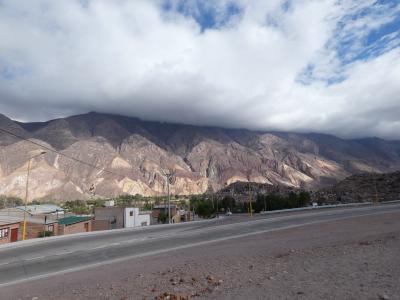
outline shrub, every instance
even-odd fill
[[[54,232],[52,231],[42,231],[38,233],[38,237],[40,238],[54,236]]]

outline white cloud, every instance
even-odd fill
[[[327,132],[347,136],[379,135],[383,137],[400,138],[399,122],[400,102],[400,49],[392,46],[379,56],[344,64],[338,52],[341,41],[351,38],[355,44],[345,54],[352,58],[363,46],[361,41],[371,31],[393,20],[399,8],[385,11],[384,7],[377,7],[364,17],[355,19],[345,17],[372,7],[374,1],[346,1],[342,3],[331,0],[323,1],[305,0],[291,1],[288,11],[283,8],[284,0],[265,1],[247,0],[206,2],[216,13],[217,27],[203,30],[193,17],[200,13],[192,1],[183,14],[174,9],[162,11],[162,1],[88,1],[88,5],[82,5],[81,1],[19,0],[2,0],[0,5],[0,112],[24,120],[43,119],[91,110],[132,115],[144,118],[197,124],[218,125],[264,129]],[[234,2],[242,11],[227,22],[226,7]],[[327,84],[329,78],[343,78],[339,83]],[[303,74],[308,66],[313,66],[311,74]],[[344,20],[346,25],[338,32],[338,24]],[[178,1],[172,1],[172,7],[176,9]],[[307,84],[298,79],[308,77]]]

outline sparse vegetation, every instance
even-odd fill
[[[4,196],[0,196],[0,209],[8,208],[13,207],[19,206],[23,205],[23,200],[17,197],[10,197],[6,196],[2,195]]]
[[[42,231],[38,233],[38,237],[40,238],[54,236],[54,232],[50,231]]]
[[[75,214],[90,214],[92,213],[92,209],[88,206],[87,202],[82,200],[75,200],[73,201],[67,201],[63,204],[63,208],[70,212],[74,213]]]

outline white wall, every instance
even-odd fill
[[[124,215],[124,227],[127,228],[146,226],[150,225],[150,214],[146,214],[142,215],[139,214],[139,209],[137,208],[125,208]]]

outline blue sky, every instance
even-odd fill
[[[0,5],[0,110],[11,117],[21,120],[42,120],[89,111],[98,111],[134,115],[145,119],[270,130],[311,131],[330,133],[346,137],[378,136],[386,138],[400,138],[400,5],[398,1],[354,0],[272,0],[268,1],[248,0],[151,0],[128,1],[124,0],[33,0],[28,2],[21,0],[1,0]]]
[[[391,13],[389,21],[373,28],[365,33],[358,37],[356,32],[350,32],[343,40],[339,40],[337,51],[339,56],[342,58],[343,63],[350,63],[356,60],[367,60],[399,46],[400,22],[400,11]],[[362,20],[371,16],[372,15],[381,15],[388,11],[398,9],[399,1],[392,0],[390,1],[377,1],[375,4],[360,10],[353,14],[346,15],[340,23],[338,24],[337,31],[341,31],[348,20],[355,21]],[[352,52],[355,47],[355,44],[360,44],[349,59],[345,54],[348,51]],[[367,27],[368,23],[364,26]]]
[[[176,11],[180,13],[186,17],[193,18],[199,25],[201,29],[201,33],[208,29],[214,30],[226,25],[232,18],[238,16],[243,10],[243,8],[233,1],[230,1],[221,6],[216,6],[212,3],[215,1],[204,1],[198,0],[188,1],[180,0],[182,1],[165,0],[162,5],[163,9],[168,12],[169,11]]]

